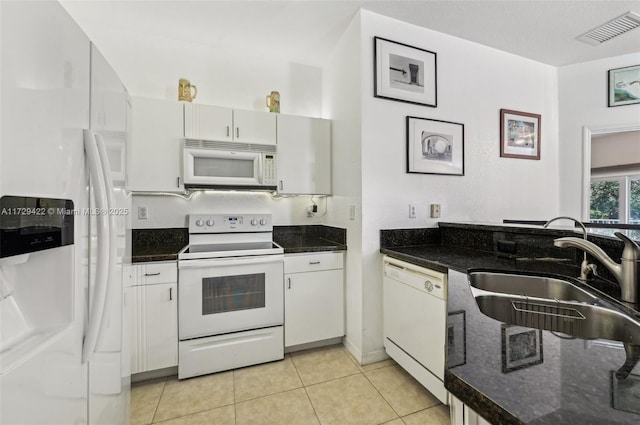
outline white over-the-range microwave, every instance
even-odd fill
[[[276,146],[259,144],[185,139],[183,149],[183,175],[185,188],[203,189],[210,188],[245,189],[276,190],[276,177]]]

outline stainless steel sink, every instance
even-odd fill
[[[596,297],[567,281],[555,278],[540,276],[515,274],[496,272],[479,271],[469,273],[469,282],[472,287],[483,290],[496,293],[510,294],[554,300],[571,301],[575,301],[589,303],[593,303],[597,301]]]
[[[605,339],[635,344],[640,344],[640,323],[628,316],[612,309],[595,305],[576,302],[553,301],[522,296],[503,294],[484,294],[475,297],[475,301],[483,314],[504,323],[557,332],[588,339]]]
[[[640,321],[617,310],[609,307],[607,303],[599,303],[597,297],[565,280],[542,276],[482,271],[471,271],[468,276],[471,289],[477,305],[482,313],[487,316],[507,324],[563,333],[567,335],[588,339],[605,339],[624,343],[627,361],[616,371],[617,379],[625,379],[640,360]]]

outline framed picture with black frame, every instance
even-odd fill
[[[374,97],[410,103],[432,107],[437,107],[437,56],[434,52],[379,37],[374,37]]]
[[[526,368],[543,363],[543,346],[542,331],[538,329],[533,329],[524,327],[501,324],[501,330],[502,342],[501,346],[502,350],[502,372],[507,373]]]
[[[448,313],[447,322],[447,367],[452,368],[466,364],[466,312],[463,310],[450,312]]]
[[[464,124],[447,121],[407,116],[406,120],[407,132],[407,173],[455,175],[464,176]]]

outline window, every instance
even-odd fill
[[[590,210],[590,221],[593,223],[610,224],[629,224],[640,225],[640,174],[633,174],[597,177],[591,178]],[[630,237],[639,236],[640,231],[633,231]]]

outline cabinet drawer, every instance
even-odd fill
[[[343,269],[344,257],[342,252],[326,252],[324,253],[302,254],[293,254],[285,255],[284,264],[284,273],[298,273],[322,270]]]
[[[177,267],[176,262],[160,262],[158,263],[149,263],[136,266],[137,279],[138,285],[145,285],[163,283],[173,283],[177,282]]]

